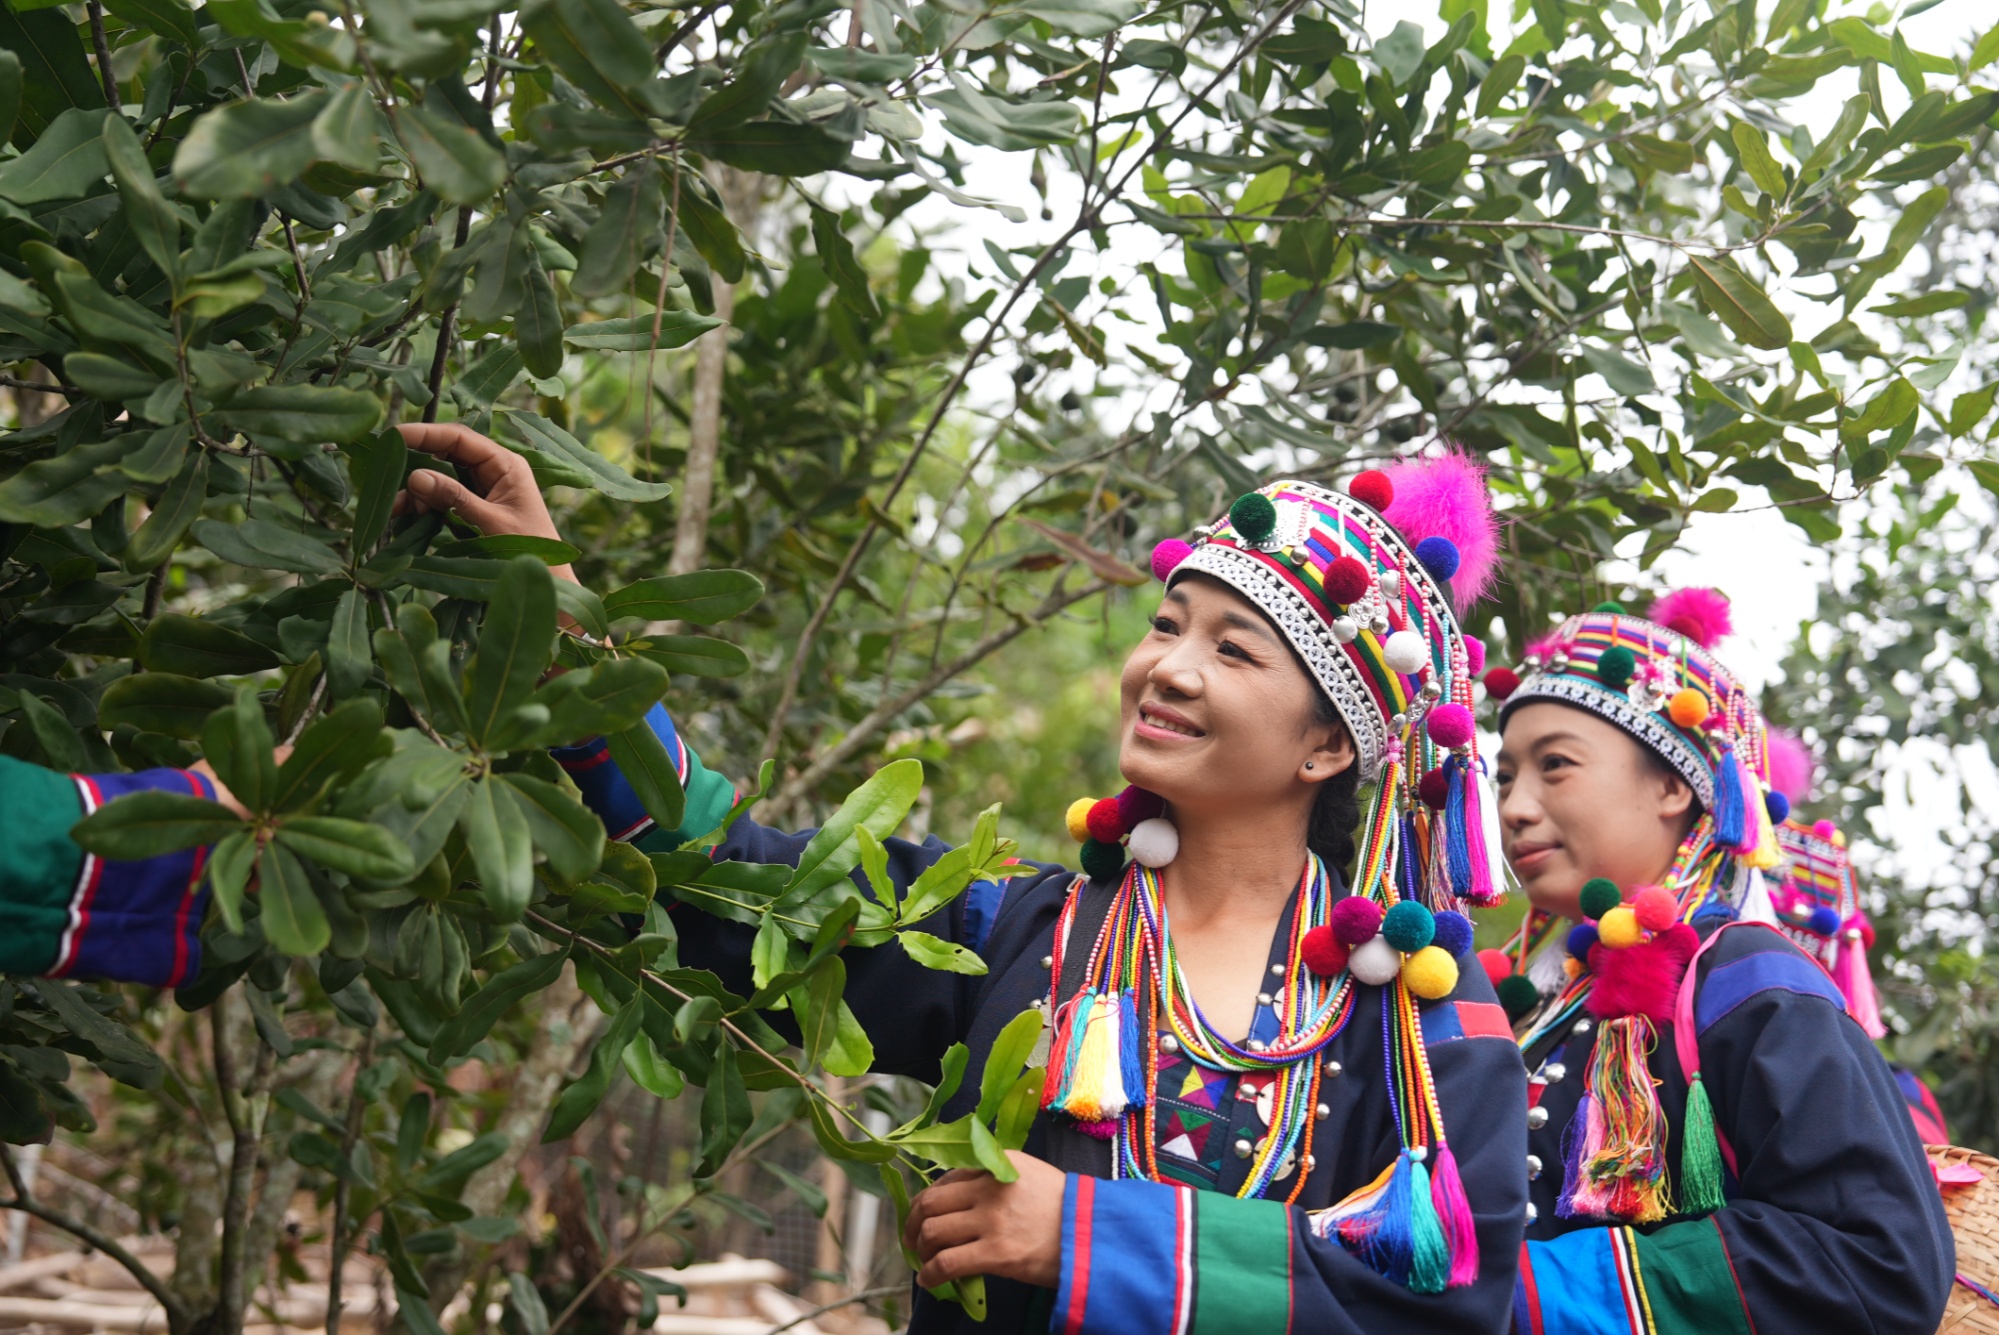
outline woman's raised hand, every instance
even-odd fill
[[[929,1288],[970,1275],[997,1275],[1051,1288],[1058,1284],[1061,1276],[1063,1215],[1067,1175],[1045,1162],[1016,1150],[1007,1153],[1020,1175],[1013,1184],[1000,1184],[989,1172],[959,1169],[947,1173],[913,1200],[903,1238],[922,1263],[917,1282]]]
[[[407,423],[397,426],[409,448],[462,467],[472,480],[469,487],[447,473],[425,469],[412,473],[394,505],[395,514],[447,511],[459,516],[487,536],[515,534],[561,541],[526,458],[457,423]],[[554,576],[575,581],[569,565],[550,567]]]

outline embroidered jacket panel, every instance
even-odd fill
[[[1558,1215],[1565,1141],[1581,1101],[1597,1026],[1551,1035],[1526,1056],[1530,1072],[1555,1059],[1566,1072],[1539,1097],[1548,1121],[1529,1133],[1530,1150],[1544,1167],[1530,1187],[1538,1218],[1529,1226],[1516,1296],[1516,1330],[1541,1335],[1715,1331],[1762,1335],[1824,1335],[1829,1331],[1864,1330],[1879,1335],[1931,1335],[1941,1317],[1955,1271],[1953,1242],[1930,1169],[1896,1080],[1821,968],[1776,930],[1746,925],[1732,928],[1698,961],[1694,1010],[1702,1075],[1718,1131],[1736,1156],[1724,1209],[1706,1218],[1677,1217],[1639,1230]],[[1689,1086],[1675,1055],[1673,1025],[1662,1027],[1649,1063],[1670,1130],[1667,1161],[1676,1182]],[[1720,924],[1711,918],[1696,923],[1706,936]]]

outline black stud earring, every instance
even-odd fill
[[[1307,761],[1304,766],[1307,771],[1314,769],[1314,762]]]

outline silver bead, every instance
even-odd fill
[[[1530,1153],[1526,1158],[1529,1180],[1537,1180],[1542,1171],[1543,1165],[1539,1157]]]
[[[1254,1148],[1249,1139],[1239,1139],[1234,1143],[1233,1150],[1236,1157],[1240,1159],[1248,1159],[1252,1153]]]
[[[1180,1044],[1175,1036],[1168,1034],[1160,1038],[1159,1043],[1161,1050],[1170,1053],[1177,1053],[1180,1049]]]
[[[1257,995],[1257,1005],[1264,1007],[1269,1007],[1273,1005],[1273,995],[1267,992],[1262,992]]]
[[[1324,1065],[1324,1073],[1327,1078],[1339,1078],[1343,1073],[1343,1066],[1336,1060],[1328,1060]]]
[[[1577,1020],[1571,1031],[1575,1034],[1580,1035],[1589,1033],[1592,1027],[1592,1021],[1586,1017]]]
[[[1358,636],[1360,627],[1353,617],[1342,615],[1333,620],[1331,628],[1336,642],[1343,644],[1351,643]]]
[[[1052,955],[1043,956],[1040,962],[1041,969],[1052,969],[1053,961]]]
[[[1391,717],[1391,728],[1396,731],[1400,731],[1406,727],[1408,723],[1408,717],[1406,713],[1398,713]]]
[[[1423,682],[1422,693],[1425,698],[1433,701],[1441,698],[1443,694],[1442,684],[1432,675]]]
[[[1547,1123],[1549,1116],[1548,1110],[1544,1107],[1536,1106],[1528,1110],[1527,1117],[1527,1124],[1530,1131],[1542,1129]]]
[[[1321,1103],[1316,1106],[1315,1115],[1318,1120],[1324,1120],[1330,1117],[1332,1111],[1329,1104]]]
[[[1308,1174],[1316,1168],[1316,1161],[1315,1156],[1308,1154],[1303,1157],[1303,1167]]]
[[[1531,1201],[1526,1206],[1525,1216],[1526,1222],[1530,1225],[1536,1221],[1538,1217],[1538,1211],[1536,1206]]]
[[[1400,595],[1402,587],[1402,578],[1399,571],[1390,569],[1382,572],[1377,579],[1383,593],[1386,597],[1394,598]]]
[[[1550,660],[1550,670],[1559,673],[1565,671],[1569,664],[1569,658],[1564,654],[1558,653]]]
[[[1370,629],[1378,636],[1387,634],[1389,629],[1389,620],[1385,613],[1375,616],[1370,623]]]
[[[1245,1046],[1247,1050],[1259,1053],[1265,1051],[1268,1046],[1261,1040],[1252,1038],[1248,1040]]]
[[[1285,971],[1285,965],[1281,963],[1274,963],[1270,965],[1269,971],[1273,976],[1282,977]]]
[[[1566,1078],[1566,1065],[1557,1061],[1543,1066],[1541,1074],[1547,1084],[1558,1084]]]

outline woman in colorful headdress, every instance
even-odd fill
[[[1044,1102],[1014,1184],[956,1172],[918,1197],[909,1225],[924,1284],[987,1273],[988,1323],[919,1294],[912,1330],[1467,1332],[1503,1330],[1524,1212],[1524,1077],[1488,980],[1470,961],[1471,927],[1461,907],[1495,898],[1500,843],[1469,706],[1483,650],[1461,632],[1451,596],[1472,597],[1488,578],[1496,541],[1481,474],[1456,457],[1356,479],[1351,496],[1285,481],[1244,496],[1192,542],[1162,542],[1152,561],[1166,587],[1154,625],[1123,668],[1120,764],[1132,787],[1071,809],[1083,875],[1048,865],[1001,885],[978,885],[921,926],[980,953],[989,969],[982,979],[921,969],[896,946],[849,951],[847,999],[873,1042],[877,1069],[935,1078],[946,1047],[963,1041],[971,1059],[945,1117],[969,1111],[998,1031],[1030,1006],[1050,1017]],[[615,836],[671,849],[729,807],[728,784],[701,766],[659,711],[652,722],[684,769],[689,829],[653,832],[599,741],[558,753]],[[714,916],[678,913],[679,957],[749,992],[752,930]],[[714,852],[716,860],[795,864],[809,840],[740,820]],[[494,514],[455,495],[450,478],[419,473],[411,484],[428,505],[457,509],[490,531],[542,531],[545,513]],[[900,893],[947,849],[888,840],[888,877]],[[494,446],[493,467],[526,466]]]
[[[1954,1248],[1928,1165],[1888,1068],[1825,969],[1780,931],[1775,889],[1789,800],[1771,789],[1770,741],[1760,712],[1711,650],[1730,627],[1728,601],[1712,589],[1670,593],[1641,618],[1605,603],[1530,646],[1520,667],[1487,674],[1488,692],[1503,699],[1498,780],[1507,856],[1534,908],[1510,951],[1484,955],[1512,1017],[1529,1074],[1531,1211],[1515,1297],[1515,1330],[1543,1335],[1701,1331],[1812,1335],[1847,1329],[1927,1335],[1937,1327],[1952,1280]]]

